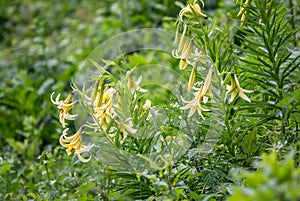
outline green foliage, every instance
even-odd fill
[[[300,187],[299,181],[300,177],[300,167],[295,168],[294,152],[289,152],[291,153],[285,156],[284,160],[280,161],[278,158],[278,154],[274,151],[269,154],[262,154],[262,161],[258,163],[258,168],[256,171],[252,172],[244,170],[238,170],[239,173],[235,175],[235,179],[240,180],[241,186],[236,186],[233,190],[233,194],[229,197],[228,201],[235,201],[240,200],[244,201],[249,200],[279,200],[283,201],[288,200],[297,200],[300,198],[300,194],[298,190]]]
[[[297,30],[292,30],[289,24],[289,20],[285,18],[288,11],[285,5],[276,1],[266,2],[262,2],[254,1],[255,5],[248,8],[250,13],[249,20],[246,24],[247,28],[241,30],[241,36],[243,40],[241,47],[242,56],[239,58],[242,62],[240,68],[242,71],[247,72],[249,80],[256,84],[255,86],[257,94],[255,98],[255,103],[250,106],[246,106],[247,110],[255,109],[257,113],[249,116],[254,118],[255,124],[250,124],[249,129],[253,126],[259,126],[268,122],[268,126],[273,127],[274,124],[279,125],[273,129],[278,135],[282,136],[281,140],[286,139],[295,132],[294,126],[296,122],[290,118],[292,113],[298,113],[297,105],[299,104],[299,97],[293,95],[299,88],[299,60],[300,56],[299,52],[289,45]],[[294,99],[288,104],[282,104],[283,99],[287,97]]]
[[[71,89],[70,84],[80,64],[98,44],[119,33],[138,28],[160,27],[175,30],[174,25],[180,9],[186,6],[186,1],[158,0],[151,1],[143,0],[68,1],[64,0],[44,1],[24,0],[10,1],[0,0],[0,75],[2,79],[0,85],[0,200],[227,200],[299,200],[300,160],[299,153],[300,95],[299,2],[294,0],[284,1],[271,0],[233,1],[205,1],[204,7],[199,2],[202,12],[209,16],[207,20],[192,13],[190,18],[184,16],[184,23],[188,24],[188,34],[193,39],[194,45],[202,54],[196,73],[197,87],[203,82],[210,66],[214,68],[213,89],[213,98],[204,106],[211,111],[204,113],[205,119],[200,118],[192,122],[191,128],[197,130],[192,144],[185,153],[162,169],[153,172],[131,173],[118,172],[100,160],[93,159],[87,163],[81,163],[76,156],[72,158],[66,155],[65,150],[58,146],[58,140],[62,130],[57,117],[58,112],[48,97],[54,90],[65,98]],[[163,118],[163,123],[157,128],[158,134],[155,138],[137,140],[130,135],[123,145],[116,140],[114,146],[128,153],[151,154],[169,144],[160,140],[178,135],[182,121],[187,117],[186,112],[181,110],[182,102],[166,89],[152,85],[146,86],[150,93],[136,97],[129,96],[129,91],[119,86],[120,94],[133,101],[132,105],[124,99],[123,106],[131,105],[127,111],[118,111],[121,118],[132,117],[135,125],[147,125],[147,115],[140,117],[138,112],[132,113],[135,104],[141,104],[140,100],[150,99],[153,105],[158,105],[167,112]],[[170,55],[148,51],[139,51],[125,56],[115,63],[123,68],[110,72],[114,75],[123,74],[137,66],[162,63],[171,66],[172,70],[187,79],[192,70],[190,66],[181,72],[178,68],[178,60],[170,59]],[[238,96],[229,104],[230,92],[226,91],[226,84],[230,85],[230,79],[233,74],[238,76],[242,89],[255,90],[247,95],[252,101],[247,102]],[[151,76],[161,81],[163,71],[153,70],[151,74],[143,73],[143,79]],[[208,136],[214,145],[210,150],[199,149]],[[178,87],[178,93],[184,98],[193,95]],[[112,150],[99,150],[97,154],[111,156]],[[161,165],[149,158],[144,157],[153,167]],[[244,19],[236,16],[240,9],[244,9]],[[74,132],[75,126],[70,122],[70,132]],[[295,151],[285,155],[291,148]],[[256,158],[258,165],[252,165]],[[125,164],[129,161],[120,158]],[[277,150],[266,155],[272,149]],[[117,136],[121,139],[121,131]],[[230,172],[238,172],[237,176]]]

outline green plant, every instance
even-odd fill
[[[228,199],[230,201],[243,200],[241,201],[252,200],[273,200],[284,201],[291,200],[295,201],[300,198],[300,194],[298,190],[300,187],[299,181],[300,177],[300,168],[295,166],[295,152],[291,152],[284,157],[284,160],[278,160],[278,154],[274,149],[271,153],[262,155],[262,161],[257,163],[257,168],[254,172],[243,170],[237,170],[235,169],[231,172],[240,172],[235,174],[234,178],[239,181],[240,186],[235,186],[233,193]]]

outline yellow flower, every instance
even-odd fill
[[[198,113],[204,120],[204,117],[202,113],[202,111],[210,111],[201,107],[201,102],[202,96],[201,96],[203,88],[203,86],[201,86],[197,93],[195,95],[194,99],[193,99],[190,101],[183,101],[187,103],[186,105],[180,108],[181,110],[190,109],[190,111],[188,115],[188,117],[191,117],[196,111],[196,109]]]
[[[74,135],[70,136],[66,136],[68,135],[67,132],[69,129],[70,128],[66,128],[61,136],[59,141],[62,146],[66,148],[67,148],[66,151],[68,155],[73,154],[71,153],[77,154],[79,160],[83,162],[87,162],[91,159],[91,155],[88,159],[83,158],[80,153],[87,152],[91,149],[92,145],[86,146],[82,144],[83,130],[84,127],[82,125],[77,132]]]
[[[192,71],[189,78],[188,87],[188,92],[190,92],[194,85],[196,76],[196,70],[195,66],[192,70]]]
[[[73,92],[71,92],[65,100],[59,100],[60,98],[60,94],[58,94],[54,102],[53,97],[53,96],[55,92],[53,92],[50,98],[53,104],[57,105],[57,107],[59,110],[60,111],[59,120],[62,125],[63,128],[65,128],[67,124],[65,121],[65,119],[70,120],[75,120],[75,119],[77,116],[77,114],[73,115],[69,114],[69,112],[73,107],[74,105],[78,103],[78,101],[77,101],[70,103],[71,99],[73,95]]]
[[[105,109],[103,109],[97,108],[95,111],[94,115],[96,120],[97,120],[102,129],[105,131],[107,130],[107,126],[111,119],[112,114],[112,110],[111,108]]]
[[[106,130],[107,128],[107,124],[109,123],[113,113],[113,102],[115,91],[115,89],[109,86],[110,87],[106,87],[102,93],[102,94],[98,92],[96,96],[95,100],[93,104],[94,112],[94,116],[103,130]]]
[[[206,103],[207,103],[209,97],[212,97],[213,93],[212,95],[212,81],[213,69],[211,66],[208,72],[208,74],[206,78],[201,92],[201,96],[203,97],[203,102]]]
[[[184,25],[184,29],[182,34],[180,40],[179,44],[178,49],[173,50],[172,52],[172,56],[175,58],[180,59],[179,67],[181,71],[182,70],[185,69],[188,64],[188,60],[187,60],[190,55],[191,55],[192,51],[192,40],[186,36],[185,35],[185,34],[187,30],[187,25]]]
[[[233,101],[236,96],[237,95],[238,95],[243,99],[249,102],[251,102],[251,100],[244,94],[246,93],[250,93],[254,91],[250,90],[246,90],[240,87],[239,81],[238,80],[235,74],[231,74],[231,83],[230,87],[229,85],[226,86],[227,90],[227,94],[230,93],[231,93],[231,98],[230,96],[229,103],[231,103]]]
[[[183,16],[190,15],[196,14],[194,15],[201,17],[202,17],[206,19],[208,18],[208,16],[201,12],[201,9],[198,3],[197,2],[196,4],[197,0],[194,0],[193,4],[190,4],[185,7],[180,11],[179,16],[180,20],[183,21]],[[204,6],[204,2],[201,0],[202,5]]]

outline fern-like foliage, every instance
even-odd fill
[[[240,105],[238,111],[248,116],[246,117],[247,126],[240,138],[242,138],[255,127],[261,127],[264,131],[267,127],[270,133],[272,130],[274,137],[272,137],[270,143],[276,142],[280,140],[296,139],[288,137],[300,131],[294,129],[299,123],[299,109],[299,87],[300,89],[299,78],[300,52],[293,45],[293,37],[298,29],[292,29],[290,17],[287,6],[284,2],[273,0],[269,1],[265,0],[254,0],[250,5],[243,8],[247,10],[247,20],[244,26],[239,30],[242,34],[236,36],[240,38],[242,42],[238,48],[239,52],[238,58],[240,62],[238,70],[247,76],[248,83],[254,87],[256,93],[251,104]]]

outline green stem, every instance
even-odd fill
[[[46,171],[48,182],[49,187],[50,185],[50,180],[51,182],[49,171],[48,164],[46,161],[45,166]],[[44,160],[47,160],[47,156],[46,154]]]

